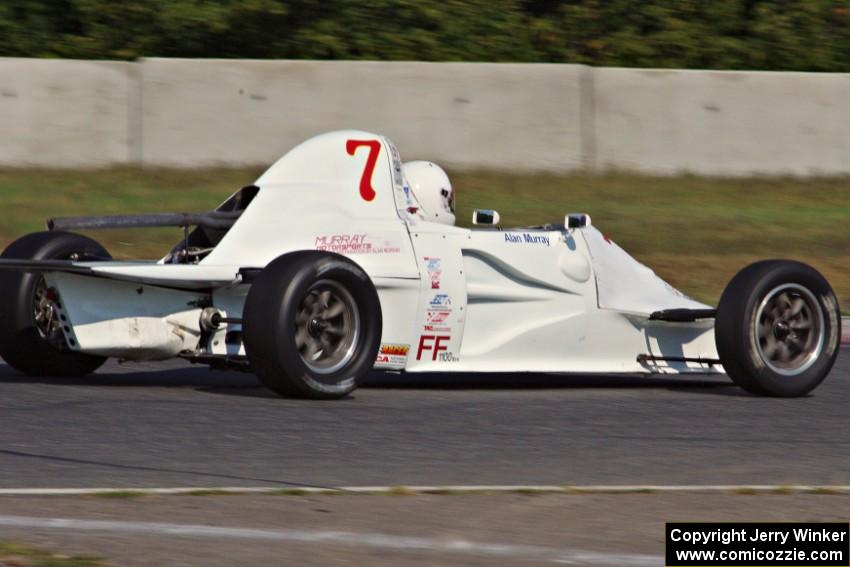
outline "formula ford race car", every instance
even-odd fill
[[[559,223],[519,228],[500,228],[496,211],[475,211],[473,230],[453,226],[454,193],[444,172],[429,162],[404,163],[388,138],[360,131],[338,131],[311,138],[284,155],[252,185],[241,189],[212,212],[51,219],[47,231],[24,236],[7,247],[0,260],[0,356],[17,371],[38,376],[81,376],[96,370],[109,356],[125,360],[158,360],[178,357],[216,367],[254,371],[267,387],[285,396],[335,399],[349,394],[372,369],[411,372],[495,372],[715,374],[726,372],[739,386],[759,395],[805,396],[825,378],[838,355],[840,320],[836,298],[827,281],[810,266],[787,260],[765,260],[746,267],[731,280],[715,309],[680,294],[593,227],[587,214],[565,215]],[[184,226],[184,238],[159,261],[112,261],[106,249],[90,238],[66,231],[149,226]]]

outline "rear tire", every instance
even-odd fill
[[[245,348],[253,370],[267,387],[284,396],[317,399],[332,399],[344,397],[353,391],[374,365],[380,344],[382,329],[382,318],[378,294],[368,275],[352,261],[340,255],[323,252],[305,251],[284,255],[271,262],[255,279],[247,297],[243,314]]]
[[[50,311],[44,296],[47,291],[42,274],[37,273],[0,270],[0,356],[11,366],[26,375],[48,377],[70,376],[79,377],[93,372],[105,362],[106,358],[71,351],[55,321],[36,321],[37,312],[43,314]],[[96,259],[100,260],[112,258],[99,243],[85,236],[63,232],[40,232],[24,236],[9,245],[0,257],[5,258],[43,260]]]
[[[836,298],[829,284],[821,274],[806,264],[785,260],[768,260],[755,263],[743,269],[729,282],[720,299],[715,326],[715,340],[720,360],[731,379],[738,385],[753,394],[782,397],[805,396],[824,380],[837,358],[841,334],[841,320]]]

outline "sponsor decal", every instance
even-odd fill
[[[409,188],[405,186],[403,175],[402,162],[398,151],[394,144],[388,141],[386,142],[390,150],[393,167],[393,180],[396,187],[404,187],[405,194],[409,199]]]
[[[409,351],[409,345],[395,344],[381,344],[380,354],[395,355],[406,356]]]
[[[315,239],[314,246],[316,250],[327,251],[342,254],[392,254],[401,252],[401,248],[388,241],[384,241],[382,245],[374,242],[371,236],[364,233],[349,233],[347,234],[319,235]]]
[[[418,347],[416,360],[422,360],[424,351],[430,351],[431,361],[437,361],[440,354],[448,351],[447,343],[451,340],[451,337],[446,335],[421,335]]]
[[[450,296],[447,294],[441,293],[435,295],[428,304],[433,308],[436,307],[440,307],[444,309],[450,309],[452,302]]]
[[[452,311],[444,309],[430,309],[426,311],[426,323],[423,328],[427,332],[438,332],[443,333],[452,331],[448,321]]]
[[[428,257],[424,257],[425,262],[431,286],[431,289],[440,289],[440,283],[442,272],[440,258]]]
[[[406,366],[409,349],[409,345],[403,344],[382,344],[376,360],[376,365]]]
[[[541,244],[540,245],[550,246],[550,240],[549,236],[533,234],[531,233],[505,233],[504,236],[505,242],[510,243]]]
[[[423,328],[424,331],[434,333],[439,332],[443,333],[447,332],[451,332],[451,328],[449,327],[442,326],[424,325]]]
[[[428,310],[426,317],[427,322],[431,324],[440,324],[445,323],[449,316],[451,312],[443,310]]]

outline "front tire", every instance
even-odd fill
[[[46,284],[42,274],[30,272],[16,272],[1,270],[0,275],[0,355],[10,366],[27,375],[44,377],[83,376],[93,372],[105,362],[105,358],[71,351],[66,342],[59,321],[50,316],[56,314],[52,304],[61,300]],[[99,243],[85,236],[63,232],[40,232],[24,236],[9,245],[0,256],[4,258],[42,260],[107,260],[112,258]]]
[[[720,299],[715,326],[715,340],[720,360],[731,379],[742,388],[757,395],[784,397],[805,396],[824,380],[837,358],[841,334],[841,321],[837,300],[829,284],[821,274],[806,264],[785,260],[768,260],[755,263],[743,269],[729,282]]]
[[[332,399],[344,397],[352,392],[373,366],[379,349],[382,330],[382,318],[378,294],[368,275],[352,261],[340,255],[323,252],[304,251],[285,255],[271,262],[256,278],[247,297],[243,314],[244,343],[251,366],[264,385],[283,396],[318,399]]]

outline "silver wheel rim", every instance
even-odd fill
[[[825,340],[824,318],[817,299],[811,291],[798,284],[784,284],[773,289],[764,298],[758,308],[754,322],[756,341],[759,355],[767,367],[778,374],[789,376],[799,375],[809,369],[817,360],[822,352]]]
[[[55,296],[53,291],[47,285],[44,277],[39,277],[35,287],[33,298],[33,320],[40,337],[57,348],[65,346],[65,341]]]
[[[313,372],[319,374],[331,374],[342,368],[353,358],[360,331],[360,319],[355,300],[348,290],[336,281],[324,279],[316,282],[309,288],[297,308],[295,324],[295,344],[305,365]]]

